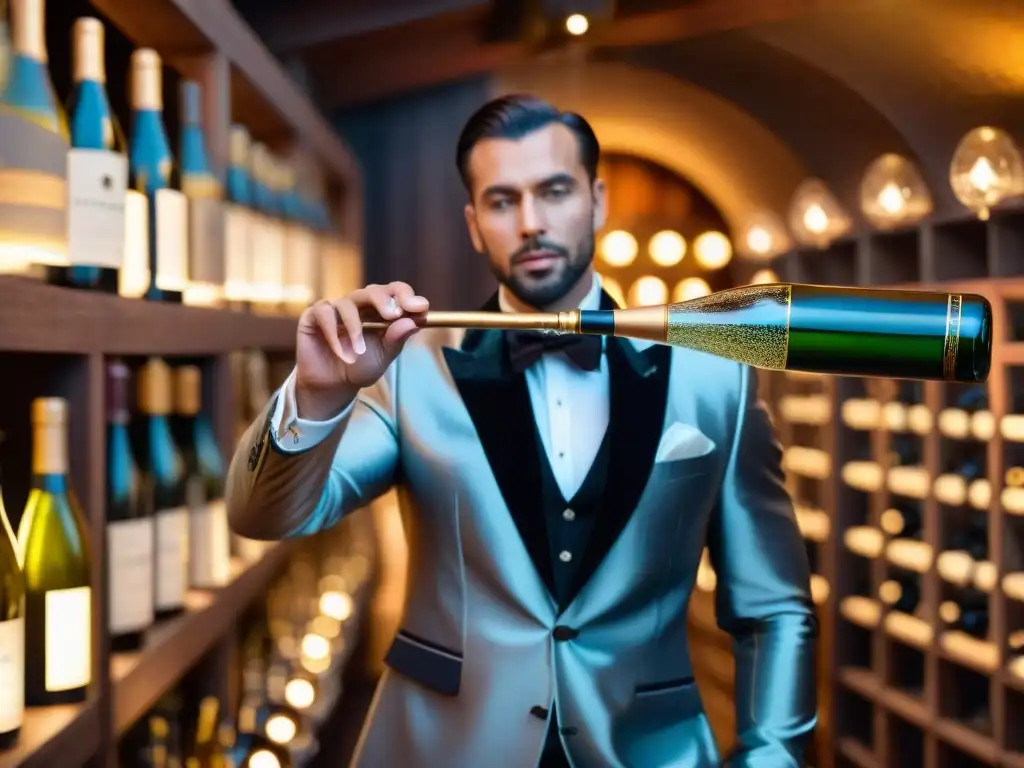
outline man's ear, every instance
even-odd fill
[[[594,201],[593,212],[593,227],[595,232],[601,230],[606,224],[608,209],[607,191],[604,179],[596,178],[592,185],[592,193]]]
[[[484,253],[484,248],[483,241],[480,234],[476,216],[476,210],[472,203],[467,203],[464,210],[467,227],[473,246],[478,253]]]

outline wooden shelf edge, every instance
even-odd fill
[[[0,768],[51,768],[58,766],[69,768],[83,765],[94,757],[99,750],[101,726],[99,706],[97,701],[93,699],[83,704],[26,709],[24,721],[18,744],[13,748],[0,754]]]
[[[159,625],[150,632],[145,650],[137,653],[114,654],[111,661],[113,724],[114,733],[118,739],[194,666],[210,648],[228,632],[238,617],[266,588],[288,556],[291,549],[289,541],[275,546],[260,560],[243,571],[227,586],[216,592],[191,594],[201,597],[203,606]]]
[[[244,348],[258,348],[268,351],[284,351],[294,348],[296,318],[252,315],[246,312],[152,302],[53,286],[31,279],[0,275],[0,352],[22,352],[52,354],[83,354],[192,356],[216,354]]]

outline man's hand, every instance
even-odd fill
[[[385,285],[370,285],[357,290],[345,297],[331,301],[323,300],[306,309],[299,320],[296,349],[296,395],[299,414],[302,418],[318,421],[327,420],[348,406],[361,388],[372,385],[382,376],[401,350],[408,338],[419,329],[414,320],[403,315],[424,313],[428,308],[428,302],[403,281]],[[360,309],[373,309],[386,321],[392,321],[386,331],[374,331],[364,336]]]

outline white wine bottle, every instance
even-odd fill
[[[24,712],[25,620],[25,587],[16,542],[0,495],[0,751],[13,746],[18,740]]]
[[[68,402],[61,398],[39,398],[32,402],[31,415],[33,430],[31,489],[18,532],[27,593],[26,622],[26,647],[31,649],[26,666],[26,705],[43,706],[84,701],[92,678],[92,618],[91,547],[83,514],[69,479],[67,441]]]

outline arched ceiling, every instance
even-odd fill
[[[765,208],[783,216],[794,187],[807,175],[806,168],[786,144],[761,124],[729,101],[669,75],[616,62],[592,62],[580,67],[559,59],[550,63],[526,65],[501,72],[495,80],[494,92],[531,92],[568,109],[580,112],[591,122],[605,150],[631,153],[660,163],[691,181],[717,206],[734,232],[740,232],[757,212]]]

